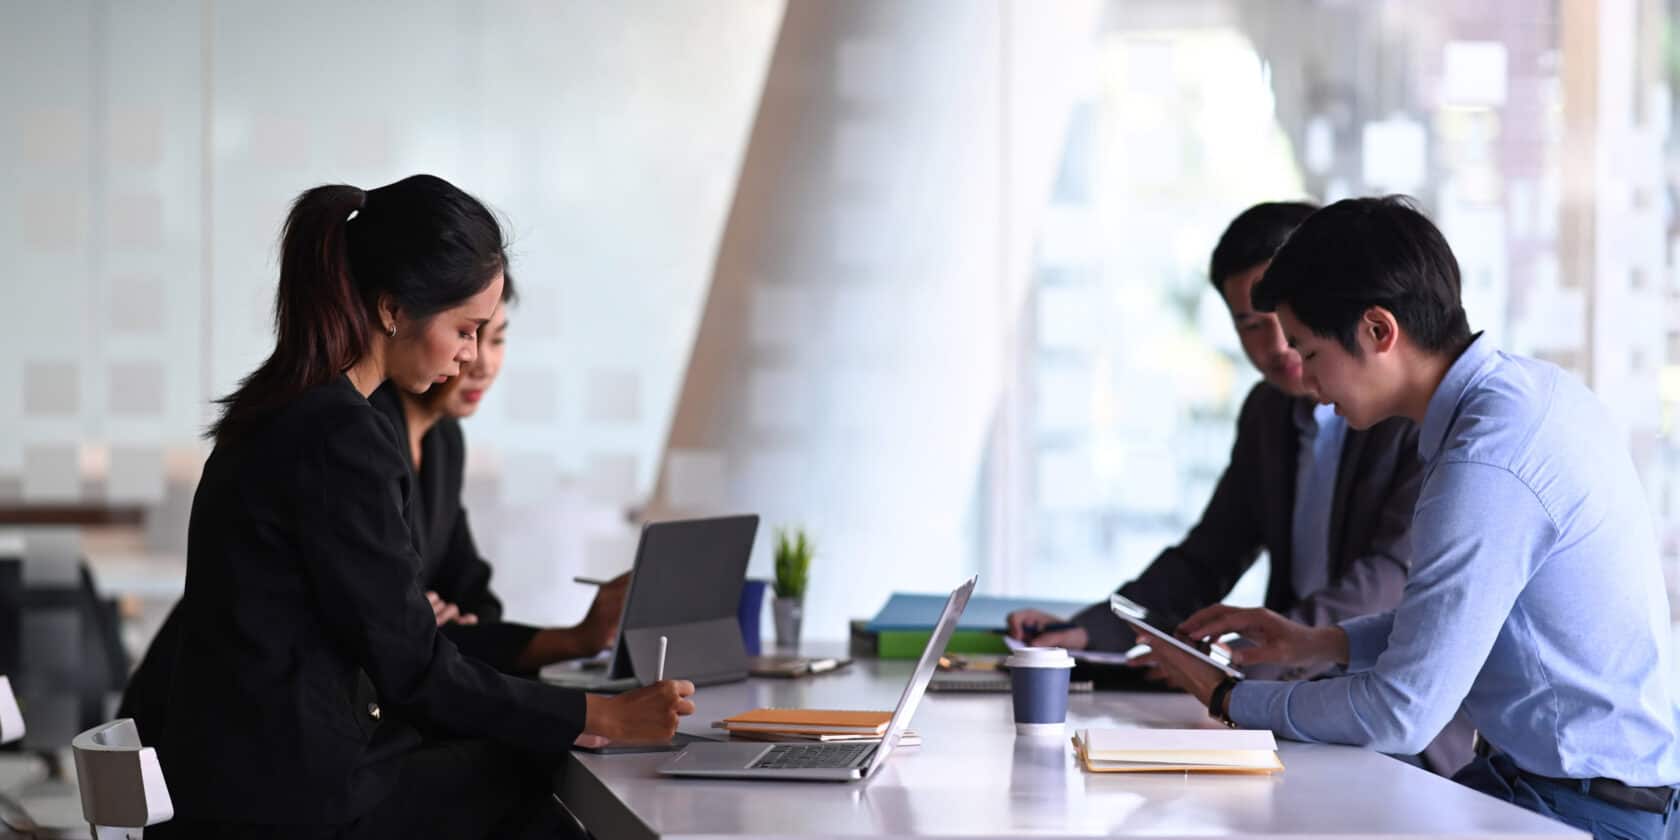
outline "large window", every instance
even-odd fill
[[[1023,433],[997,437],[990,457],[1023,464],[1013,503],[1013,589],[1088,598],[1132,576],[1193,524],[1225,463],[1241,398],[1258,377],[1241,355],[1222,304],[1205,277],[1209,251],[1229,218],[1257,201],[1393,193],[1412,194],[1442,227],[1460,259],[1469,319],[1508,350],[1549,359],[1580,375],[1610,406],[1647,485],[1667,564],[1680,550],[1680,431],[1680,322],[1671,306],[1680,290],[1670,262],[1675,221],[1671,132],[1673,67],[1668,8],[1656,2],[1459,4],[1425,3],[1111,3],[1088,64],[1088,91],[1075,108],[1036,252],[1019,373],[1002,415],[1021,417]],[[1258,602],[1262,564],[1241,585],[1233,600]]]

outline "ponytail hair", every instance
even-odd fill
[[[223,412],[208,434],[219,442],[236,437],[307,391],[348,370],[368,354],[379,317],[377,309],[381,296],[389,295],[409,319],[423,320],[482,291],[507,267],[506,246],[496,217],[481,203],[439,177],[420,174],[368,192],[349,185],[326,185],[307,190],[295,201],[282,228],[280,274],[275,303],[276,346],[272,354],[230,394],[218,400]]]

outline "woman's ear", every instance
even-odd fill
[[[379,297],[376,306],[379,321],[378,328],[390,338],[396,338],[400,309],[392,295],[382,293]]]

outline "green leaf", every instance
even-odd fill
[[[808,584],[810,564],[814,553],[813,547],[803,529],[778,528],[775,537],[775,578],[774,587],[777,597],[790,598],[803,598]]]

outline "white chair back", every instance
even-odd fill
[[[72,744],[84,817],[91,827],[93,840],[137,840],[143,827],[167,821],[173,817],[173,807],[155,750],[141,745],[134,720],[125,718],[99,725],[76,736]]]
[[[16,696],[12,689],[8,677],[0,675],[0,744],[9,743],[19,740],[24,736],[26,730]]]

